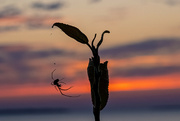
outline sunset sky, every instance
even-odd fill
[[[41,97],[47,99],[59,96],[58,100],[66,100],[51,84],[52,80],[50,75],[55,68],[54,78],[64,78],[65,85],[61,88],[67,88],[73,85],[73,88],[63,93],[71,95],[81,95],[80,99],[83,99],[83,95],[90,94],[90,87],[87,75],[87,69],[88,61],[92,54],[90,50],[86,45],[79,43],[66,35],[58,27],[50,28],[56,22],[61,22],[78,27],[88,38],[91,43],[95,33],[97,33],[96,43],[104,30],[108,30],[112,33],[104,35],[104,41],[101,46],[99,53],[101,57],[101,62],[108,60],[110,83],[109,87],[110,93],[121,96],[121,92],[129,91],[130,92],[137,91],[178,90],[180,89],[180,4],[180,0],[92,0],[7,0],[0,0],[0,89],[0,105],[7,109],[7,101],[11,102],[12,106],[18,107],[21,104],[16,101],[26,97],[30,103],[34,97]],[[116,100],[116,96],[112,96],[111,100]],[[169,95],[162,95],[165,97]]]

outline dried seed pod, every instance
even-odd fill
[[[108,91],[109,79],[107,65],[108,61],[107,61],[103,63],[100,63],[99,68],[101,73],[99,83],[99,87],[98,89],[100,90],[98,90],[100,98],[100,110],[101,110],[106,106],[108,99],[109,95]],[[95,84],[95,69],[94,64],[92,59],[90,59],[89,62],[88,69],[87,67],[88,75],[91,87],[91,96],[93,105],[95,106],[95,96],[93,90],[94,92],[93,87],[94,82]]]
[[[95,96],[93,91],[93,87],[95,80],[94,82],[95,78],[95,72],[94,68],[95,70],[94,65],[92,59],[89,59],[89,62],[87,70],[88,74],[89,82],[90,80],[91,92],[91,97],[93,105],[94,107],[95,105]]]

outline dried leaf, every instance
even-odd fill
[[[54,23],[52,27],[53,28],[55,26],[59,27],[65,34],[79,42],[83,44],[88,44],[88,39],[84,33],[83,33],[77,28],[73,26],[61,23]]]

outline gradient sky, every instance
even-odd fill
[[[62,86],[65,88],[72,86],[74,87],[66,93],[72,95],[85,95],[90,92],[89,83],[87,77],[87,71],[88,60],[92,55],[88,47],[79,43],[65,35],[59,28],[55,27],[52,30],[51,26],[56,22],[61,22],[78,27],[82,32],[86,34],[90,42],[93,38],[95,33],[97,33],[97,41],[104,30],[108,30],[112,33],[105,35],[103,43],[100,48],[101,62],[108,60],[109,73],[110,79],[110,84],[109,88],[111,92],[128,91],[138,91],[169,90],[180,89],[180,13],[180,0],[92,0],[24,0],[0,0],[0,88],[0,98],[4,100],[19,100],[24,97],[33,98],[33,96],[48,97],[54,95],[63,98],[50,84],[52,82],[51,73],[55,68],[54,78],[63,78],[67,84]],[[2,101],[0,105],[4,105],[7,101]],[[110,100],[116,100],[115,96]]]

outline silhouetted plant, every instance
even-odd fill
[[[93,111],[95,119],[95,121],[100,121],[100,111],[106,106],[108,99],[109,95],[108,90],[109,81],[108,70],[107,65],[108,61],[103,62],[105,63],[100,63],[100,57],[98,53],[98,50],[103,41],[104,34],[107,33],[111,33],[107,30],[102,33],[102,34],[101,38],[96,47],[94,45],[94,41],[96,37],[96,33],[93,40],[90,46],[89,41],[86,35],[83,33],[77,28],[73,26],[61,23],[54,23],[52,27],[56,26],[60,28],[65,34],[79,42],[83,44],[85,44],[91,49],[93,56],[93,57],[89,59],[89,64],[87,70],[90,83],[91,87],[91,95],[93,107]]]

